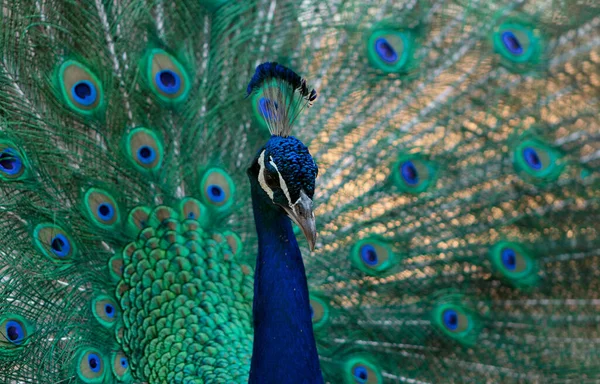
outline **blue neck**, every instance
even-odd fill
[[[255,275],[253,312],[254,328],[254,340],[249,383],[254,384],[284,383],[288,384],[305,383],[315,384],[323,383],[312,325],[308,290],[304,267],[300,251],[288,217],[258,195],[263,192],[253,183],[252,188],[253,208],[259,243],[259,250],[256,264]]]

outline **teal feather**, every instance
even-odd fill
[[[269,137],[256,92],[247,97],[246,87],[259,63],[278,62],[304,76],[320,96],[294,120],[292,133],[307,146],[319,169],[314,199],[318,238],[312,253],[300,230],[295,228],[308,279],[314,333],[324,380],[329,383],[444,382],[577,382],[600,380],[598,336],[598,272],[600,268],[600,150],[598,145],[600,93],[600,7],[592,1],[357,1],[108,1],[0,1],[0,368],[0,383],[119,382],[128,383],[247,382],[253,345],[252,300],[257,244],[247,167]]]

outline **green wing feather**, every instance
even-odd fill
[[[300,72],[320,93],[318,101],[298,117],[293,133],[309,146],[320,168],[315,200],[320,242],[312,254],[299,236],[305,259],[321,365],[328,382],[543,382],[599,378],[597,334],[600,190],[599,173],[600,8],[591,2],[517,1],[490,2],[306,1],[55,1],[21,0],[0,3],[0,382],[170,382],[246,382],[252,346],[251,301],[256,240],[245,168],[268,136],[254,98],[245,99],[246,85],[258,63],[275,60]]]

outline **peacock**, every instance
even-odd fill
[[[596,382],[600,377],[600,5],[594,0],[368,0],[174,0],[0,0],[0,383],[335,383],[507,383]]]

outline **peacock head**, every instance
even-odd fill
[[[259,150],[247,172],[251,180],[258,187],[260,198],[264,199],[276,209],[283,211],[286,215],[298,225],[307,239],[312,251],[316,241],[316,234],[315,219],[313,211],[313,198],[318,168],[307,147],[299,140],[292,136],[283,137],[273,135],[267,143]]]
[[[317,234],[315,223],[315,216],[313,212],[313,198],[315,191],[315,182],[319,171],[316,164],[305,145],[299,140],[292,136],[283,137],[277,136],[272,136],[269,140],[257,153],[248,171],[251,182],[258,186],[260,198],[265,199],[275,208],[282,211],[299,226],[307,240],[311,250],[314,250]]]
[[[259,150],[248,171],[249,178],[262,198],[275,208],[284,212],[298,225],[306,237],[312,251],[316,241],[316,230],[312,201],[318,169],[306,146],[302,142],[291,135],[293,123],[304,108],[311,106],[317,96],[317,92],[309,88],[305,80],[292,70],[275,62],[266,62],[257,67],[247,89],[248,96],[254,95],[259,104],[257,108],[260,112],[261,117],[272,135],[268,142]]]

